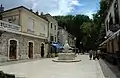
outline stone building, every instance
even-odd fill
[[[44,58],[45,56],[46,58],[48,50],[47,52],[48,44],[47,46],[46,42],[48,38],[48,26],[49,22],[41,17],[40,16],[37,11],[36,13],[31,10],[30,10],[23,6],[18,7],[14,8],[4,11],[1,12],[2,18],[2,20],[0,20],[0,54],[2,57],[0,59],[2,61],[12,60],[27,59],[37,58],[41,57],[41,45],[44,44],[44,54],[45,52]]]
[[[58,29],[58,42],[63,45],[64,45],[66,40],[68,40],[68,42],[71,47],[75,47],[75,40],[74,39],[75,37],[71,35],[71,34],[66,31],[67,30],[59,26]]]
[[[110,60],[113,64],[114,63],[117,61],[120,67],[120,61],[119,63],[120,59],[119,61],[120,55],[120,0],[112,0],[107,2],[109,3],[108,6],[109,4],[108,9],[106,12],[107,12],[104,25],[105,25],[106,30],[106,34],[105,38],[106,40],[102,43],[99,45],[103,52],[105,52],[107,58],[109,58],[109,62]]]
[[[63,45],[64,45],[66,40],[68,40],[68,32],[63,28],[59,26],[58,29],[58,42]]]
[[[75,47],[76,38],[72,35],[69,33],[68,36],[68,42],[71,47]]]
[[[49,31],[48,29],[49,34],[48,35],[48,41],[50,42],[54,41],[52,42],[57,42],[58,39],[57,38],[58,26],[58,22],[49,14],[43,14],[42,12],[41,16],[49,21],[49,27],[48,25]]]
[[[111,52],[112,54],[113,51],[117,51],[118,48],[115,49],[114,45],[111,44],[115,44],[116,46],[116,39],[115,41],[113,36],[115,36],[115,33],[118,33],[119,36],[120,22],[120,4],[119,6],[120,2],[119,0],[111,0],[113,1],[108,1],[109,5],[108,8],[109,6],[105,20],[105,23],[104,23],[106,30],[106,38],[105,36],[106,40],[107,41],[105,41],[99,45],[102,46],[103,46],[107,48],[107,52]],[[114,46],[114,50],[113,48]]]

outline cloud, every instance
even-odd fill
[[[36,11],[38,10],[39,12],[50,13],[52,15],[62,15],[73,14],[71,15],[80,14],[85,14],[90,16],[91,18],[91,14],[97,11],[94,10],[99,8],[94,8],[96,7],[100,7],[96,4],[99,4],[98,0],[1,0],[1,2],[4,6],[6,9],[12,8],[23,5],[24,6],[28,8],[32,8],[35,12]],[[91,11],[91,9],[93,10],[95,11]]]
[[[52,15],[65,15],[69,13],[70,12],[75,9],[75,6],[82,6],[82,4],[80,4],[78,0],[26,0],[26,3],[30,3],[31,1],[32,5],[32,9],[42,11],[46,13],[48,12],[49,13]]]
[[[75,14],[73,15],[79,14],[83,14],[88,16],[92,19],[93,18],[92,14],[96,13],[99,9],[99,5],[100,7],[99,2],[98,0],[80,0],[80,3],[82,3],[82,6],[75,7],[74,11],[73,11],[69,14]]]
[[[87,13],[84,14],[90,17],[89,18],[93,19],[93,14],[97,12],[95,11],[90,11]]]

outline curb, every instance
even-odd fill
[[[105,78],[104,73],[103,75],[102,69],[100,65],[98,60],[96,61],[97,69],[97,78]]]

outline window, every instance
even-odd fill
[[[55,37],[55,43],[56,41],[56,35]]]
[[[59,34],[59,30],[57,34],[58,36]]]
[[[56,29],[56,24],[55,26],[55,31]]]
[[[45,30],[45,26],[43,26],[44,31]]]
[[[28,18],[28,33],[33,33],[34,31],[34,19],[30,18]]]
[[[52,22],[51,24],[51,29],[52,27]]]
[[[0,15],[0,20],[4,19],[3,18],[1,14]]]
[[[12,19],[9,18],[8,21],[10,23],[12,23]]]
[[[108,21],[107,19],[106,23],[106,27],[107,31],[109,30]]]
[[[39,23],[41,24],[40,29],[41,31],[45,31],[45,24],[43,23]]]
[[[113,22],[113,18],[110,13],[109,17],[110,21],[109,22],[109,28],[112,29]]]
[[[50,41],[53,41],[54,40],[52,35],[50,38]]]
[[[118,1],[116,0],[115,4],[114,5],[114,9],[115,19],[115,23],[118,24],[119,24],[119,14],[118,5]]]

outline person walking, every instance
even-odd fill
[[[97,50],[96,55],[96,57],[99,61],[100,57],[100,50]]]
[[[93,54],[93,60],[97,59],[96,58],[96,51],[94,49]]]
[[[41,57],[44,57],[44,44],[42,42],[41,49]]]
[[[91,49],[89,52],[89,56],[90,60],[91,60],[93,52]]]

